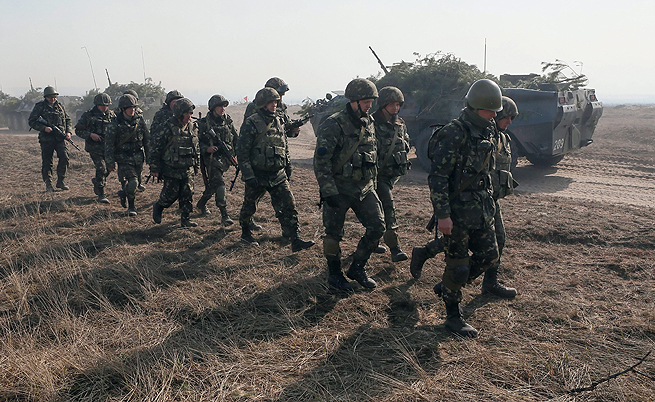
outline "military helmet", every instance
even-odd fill
[[[136,91],[132,89],[128,89],[122,94],[129,94],[133,96],[137,99],[137,101],[139,100],[139,96],[137,92]]]
[[[170,104],[173,100],[181,99],[185,97],[177,90],[172,90],[166,95],[165,102],[166,104]]]
[[[101,105],[106,106],[111,105],[112,101],[111,102],[111,98],[108,94],[104,93],[98,93],[94,98],[94,105],[98,106]]]
[[[404,103],[404,96],[400,89],[396,87],[392,86],[387,86],[380,89],[379,93],[379,97],[377,101],[380,108],[383,108],[387,105],[392,102],[399,102],[401,107]]]
[[[506,96],[502,96],[502,111],[497,114],[494,120],[498,121],[506,117],[510,117],[513,120],[519,113],[518,108],[515,102],[510,98]]]
[[[222,106],[226,107],[229,105],[229,101],[224,97],[221,95],[216,94],[218,95],[213,95],[209,100],[208,105],[209,111],[213,111],[215,107]]]
[[[472,84],[465,98],[468,106],[473,109],[483,109],[498,112],[502,111],[502,93],[500,87],[494,82],[488,79],[481,79]]]
[[[272,77],[265,83],[265,87],[271,88],[275,89],[278,93],[278,94],[282,94],[282,95],[288,91],[289,91],[289,88],[285,81],[278,77]]]
[[[366,99],[373,99],[378,98],[378,92],[376,87],[374,83],[367,79],[361,78],[356,78],[350,81],[345,90],[345,96],[349,101],[353,102]]]
[[[275,89],[268,87],[259,90],[256,94],[254,102],[257,108],[264,108],[269,102],[276,101],[281,99],[279,93]]]
[[[125,94],[127,95],[122,95],[119,100],[118,105],[120,109],[124,109],[132,107],[137,107],[138,103],[137,99],[133,96],[129,94]]]
[[[52,86],[49,86],[45,87],[43,95],[45,97],[50,97],[55,96],[55,97],[59,95],[56,91]]]
[[[187,98],[181,98],[175,102],[172,109],[173,113],[176,118],[181,118],[184,113],[189,112],[193,112],[195,106],[192,101]]]

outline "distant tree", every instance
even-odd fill
[[[4,91],[0,91],[0,126],[5,127],[7,124],[7,113],[11,112],[11,111],[15,110],[19,102],[19,99],[3,92]]]

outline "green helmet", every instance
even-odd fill
[[[121,96],[118,103],[118,107],[121,109],[124,109],[138,106],[138,102],[136,98],[130,94],[126,94]]]
[[[217,107],[220,106],[226,107],[229,105],[229,101],[224,97],[221,95],[216,94],[218,95],[214,95],[209,99],[208,106],[209,110],[212,111]]]
[[[285,81],[278,77],[272,77],[266,82],[265,87],[271,88],[275,89],[278,93],[279,95],[283,95],[285,93],[289,90],[289,88]]]
[[[55,96],[55,97],[59,95],[56,91],[52,86],[49,86],[45,87],[43,95],[45,97],[50,97]]]
[[[379,93],[378,104],[380,108],[384,108],[387,105],[392,102],[399,102],[401,107],[404,103],[404,98],[403,94],[399,88],[392,86],[387,86],[380,89]]]
[[[137,101],[139,100],[139,96],[137,92],[136,91],[132,89],[128,89],[122,94],[129,94],[133,96],[137,99]]]
[[[345,90],[345,96],[349,101],[353,102],[366,99],[373,99],[378,98],[378,92],[376,87],[374,83],[367,79],[361,78],[356,78],[350,81]]]
[[[181,118],[184,113],[189,112],[193,112],[195,106],[192,101],[187,98],[181,98],[176,102],[175,102],[172,109],[173,113],[176,118]]]
[[[510,98],[506,96],[502,96],[502,111],[499,112],[495,118],[496,122],[506,117],[510,117],[513,120],[519,113],[518,108],[515,102]]]
[[[481,79],[472,84],[465,98],[468,107],[472,109],[483,109],[498,112],[502,111],[502,93],[500,87],[494,82],[488,79]]]
[[[276,101],[281,99],[279,93],[274,89],[269,87],[265,87],[267,88],[260,89],[256,94],[254,102],[257,108],[262,108],[266,106],[269,102]]]
[[[170,104],[172,102],[171,101],[184,98],[184,97],[180,92],[176,90],[172,90],[166,95],[165,102],[166,104]]]
[[[111,105],[112,101],[111,102],[111,98],[108,94],[104,93],[98,93],[94,98],[94,105],[98,106],[101,105],[106,106]]]

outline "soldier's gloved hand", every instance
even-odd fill
[[[291,164],[287,164],[285,168],[285,173],[288,179],[290,180],[292,172],[293,172],[293,168]]]
[[[340,206],[340,197],[337,195],[331,195],[333,196],[329,196],[324,199],[325,203],[326,203],[332,208],[339,208]]]
[[[258,186],[258,180],[255,178],[250,178],[245,181],[245,184],[251,187],[255,187]]]

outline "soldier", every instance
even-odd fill
[[[65,179],[69,161],[65,140],[70,140],[72,133],[72,128],[71,121],[63,105],[57,101],[57,96],[59,95],[53,87],[49,86],[44,89],[44,100],[40,102],[36,103],[28,119],[29,124],[32,129],[39,131],[38,137],[41,149],[42,159],[42,178],[45,183],[47,192],[54,192],[51,182],[51,178],[53,163],[53,156],[56,151],[58,161],[57,168],[57,178],[56,187],[62,190],[69,190],[69,188],[65,183]],[[58,136],[50,126],[57,126],[66,137]],[[37,121],[42,117],[47,123],[47,125]]]
[[[128,216],[137,216],[135,205],[135,196],[138,184],[138,179],[149,154],[149,132],[143,117],[136,114],[137,101],[134,96],[128,94],[120,97],[118,104],[121,111],[109,125],[105,138],[105,159],[108,172],[115,171],[115,163],[119,163],[117,173],[122,186],[122,191],[127,202]],[[126,207],[124,200],[121,196],[121,206]]]
[[[190,220],[190,214],[193,208],[192,199],[194,186],[193,177],[198,172],[200,165],[200,156],[197,125],[191,119],[195,105],[188,98],[180,98],[173,106],[173,116],[157,127],[157,131],[153,132],[150,172],[155,177],[163,177],[164,183],[158,200],[153,206],[153,219],[155,223],[161,223],[163,209],[169,207],[178,199],[181,212],[181,227],[196,227],[197,223]]]
[[[502,108],[501,89],[492,81],[484,79],[475,82],[470,88],[466,96],[466,107],[457,118],[433,134],[428,146],[428,154],[433,163],[428,177],[431,199],[439,231],[444,234],[446,266],[443,275],[441,286],[435,286],[435,292],[440,294],[445,303],[447,315],[445,325],[447,329],[461,336],[476,337],[478,331],[464,321],[459,305],[462,297],[461,288],[495,265],[498,260],[498,250],[494,228],[495,205],[491,177],[494,165],[496,129],[493,119]]]
[[[75,127],[76,135],[85,139],[85,149],[89,154],[95,166],[95,176],[92,180],[94,192],[97,196],[97,202],[107,204],[110,201],[106,198],[104,190],[108,173],[105,161],[105,146],[104,142],[106,130],[110,123],[115,117],[114,112],[108,109],[111,104],[111,97],[104,93],[99,93],[94,98],[94,107],[82,114]]]
[[[274,88],[263,88],[257,92],[255,99],[256,113],[247,118],[241,127],[237,147],[237,156],[242,175],[242,179],[245,183],[244,199],[239,218],[239,222],[242,228],[241,241],[254,245],[259,245],[252,235],[250,223],[258,202],[267,191],[270,195],[272,204],[282,229],[282,235],[291,241],[292,252],[296,252],[313,246],[314,242],[301,239],[299,233],[298,216],[294,198],[289,186],[288,178],[285,169],[288,164],[287,141],[284,125],[276,112],[280,96]]]
[[[230,168],[230,159],[236,156],[235,152],[237,139],[237,133],[234,127],[232,118],[224,112],[230,101],[220,95],[213,95],[208,102],[210,113],[198,121],[199,139],[202,159],[204,166],[206,178],[205,191],[196,206],[203,214],[209,214],[210,210],[206,207],[206,203],[211,199],[212,195],[216,194],[215,199],[216,205],[219,209],[223,225],[230,226],[233,222],[227,211],[226,189],[223,174]],[[225,155],[220,149],[227,149],[230,155]]]
[[[396,231],[398,227],[392,191],[400,176],[405,175],[411,166],[407,156],[410,148],[409,143],[409,136],[403,119],[399,117],[398,113],[404,102],[404,97],[400,89],[392,86],[382,88],[379,92],[378,109],[373,115],[375,126],[375,131],[378,143],[378,173],[376,191],[383,207],[386,230],[383,236],[384,241],[390,248],[391,258],[393,262],[408,260],[407,254],[400,248]]]
[[[166,96],[165,101],[161,108],[154,114],[152,122],[150,126],[150,131],[153,132],[157,130],[158,126],[168,121],[173,115],[173,106],[177,100],[184,98],[182,94],[178,90],[174,90],[169,92]],[[154,146],[150,147],[154,149]]]
[[[371,81],[357,77],[346,86],[345,95],[349,102],[342,111],[334,114],[322,123],[318,130],[314,160],[314,169],[323,202],[323,224],[325,228],[325,236],[323,240],[323,251],[326,258],[329,273],[328,284],[337,290],[352,291],[352,285],[344,278],[341,267],[341,251],[339,243],[343,239],[345,217],[348,210],[352,209],[358,219],[366,229],[364,236],[360,239],[347,275],[365,288],[376,288],[376,282],[368,276],[365,266],[372,252],[376,249],[385,230],[381,203],[374,189],[377,178],[378,157],[374,123],[368,112],[378,95],[377,89]]]

